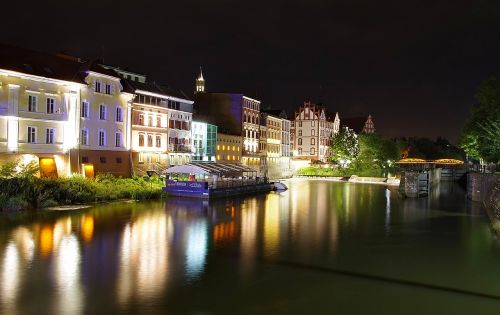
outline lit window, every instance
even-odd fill
[[[220,145],[217,145],[217,150],[220,150]]]
[[[156,147],[161,147],[161,137],[162,136],[158,135],[156,137]]]
[[[153,147],[153,136],[150,134],[148,134],[148,147]]]
[[[139,134],[139,146],[142,147],[144,146],[144,134]]]

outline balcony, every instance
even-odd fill
[[[168,147],[168,151],[170,152],[185,153],[191,153],[192,151],[191,145],[174,144],[170,144]]]

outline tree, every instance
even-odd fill
[[[500,81],[495,78],[491,78],[481,83],[476,96],[477,103],[472,107],[472,114],[470,118],[467,122],[463,130],[461,140],[461,146],[464,150],[471,158],[495,163],[499,161],[500,151],[498,140],[498,135],[500,123]]]
[[[359,153],[358,137],[353,130],[346,128],[342,128],[333,138],[332,151],[332,160],[339,163],[344,165],[349,163],[357,157]]]

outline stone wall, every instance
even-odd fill
[[[486,202],[489,198],[491,194],[493,189],[499,180],[500,176],[494,174],[474,173],[469,173],[467,177],[467,198],[474,201]]]

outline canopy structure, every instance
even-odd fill
[[[208,162],[193,162],[182,165],[179,165],[168,168],[166,171],[167,174],[192,174],[196,175],[200,174],[205,175],[230,175],[248,173],[257,173],[257,171],[253,169],[243,165],[239,164],[227,164]]]

